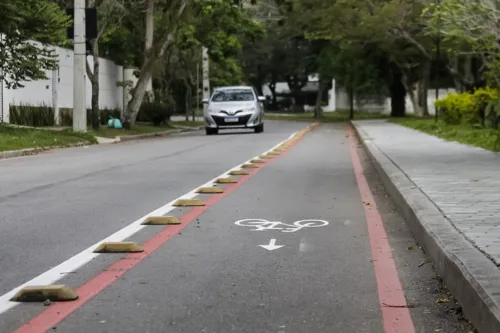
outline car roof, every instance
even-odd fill
[[[250,86],[227,86],[223,87],[218,87],[213,90],[227,90],[244,89],[252,90],[254,89]]]

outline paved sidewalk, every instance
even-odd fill
[[[437,271],[461,303],[468,318],[483,332],[500,332],[500,201],[500,155],[481,149],[450,142],[382,120],[354,122],[355,128],[377,167],[387,187],[405,216],[407,223],[415,225],[411,228],[417,239],[432,259]]]

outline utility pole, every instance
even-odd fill
[[[86,43],[85,45],[86,38],[85,34],[86,30],[85,13],[85,0],[74,0],[74,56],[73,101],[73,131],[86,132],[87,128],[86,99]]]
[[[202,49],[202,77],[203,95],[203,99],[209,99],[210,97],[210,92],[209,71],[209,63],[208,50],[205,46]],[[204,103],[204,112],[207,107],[209,103]]]

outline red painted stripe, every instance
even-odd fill
[[[239,187],[247,181],[260,170],[260,168],[249,170],[249,175],[243,176],[236,183],[226,186],[224,193],[211,195],[205,202],[205,206],[197,207],[190,210],[180,218],[181,224],[166,227],[142,245],[145,252],[129,254],[122,259],[108,267],[106,270],[87,282],[75,291],[80,296],[77,300],[70,302],[58,302],[48,308],[12,333],[41,333],[46,332],[51,329],[80,307],[112,283],[118,279],[159,248],[175,235],[181,231],[190,223],[223,198]],[[288,149],[261,164],[262,167],[273,161],[287,151]],[[299,139],[290,146],[293,147],[303,139],[303,134]]]
[[[370,241],[375,274],[377,282],[379,300],[383,317],[383,324],[386,333],[414,333],[415,331],[409,310],[407,306],[406,300],[394,261],[382,219],[365,176],[364,171],[357,150],[358,141],[351,127],[349,127],[350,147],[353,166],[359,190],[364,206],[365,214],[368,227]]]

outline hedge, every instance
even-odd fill
[[[463,124],[476,126],[477,125],[485,127],[497,128],[500,121],[500,95],[498,90],[490,88],[480,88],[471,93],[453,93],[442,99],[435,102],[435,107],[440,117],[445,123],[453,125]]]
[[[9,110],[9,119],[10,123],[20,125],[37,127],[50,126],[55,126],[54,115],[54,109],[50,106],[44,104],[37,106],[25,104],[19,105],[10,105]],[[156,125],[168,122],[172,113],[172,108],[167,105],[158,102],[148,103],[147,102],[142,105],[136,121],[145,122],[150,122]],[[120,109],[109,109],[105,108],[100,110],[100,125],[106,125],[110,117],[116,118],[120,118],[121,114]],[[72,109],[68,108],[59,108],[60,125],[64,126],[72,126]],[[91,126],[92,117],[91,116],[91,110],[87,108],[87,124]]]

